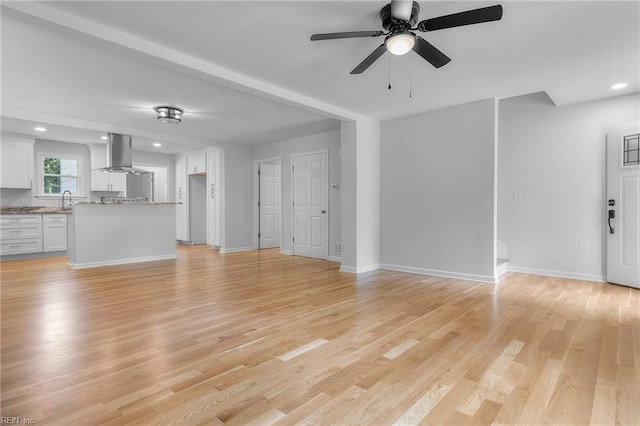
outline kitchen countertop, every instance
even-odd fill
[[[30,206],[21,206],[19,207],[0,207],[0,214],[4,215],[7,214],[11,215],[24,214],[71,214],[73,210],[69,209],[64,210],[59,207]]]
[[[74,207],[76,205],[173,205],[182,204],[182,202],[130,202],[126,201],[118,202],[109,202],[91,201],[86,202],[81,202],[73,203]]]

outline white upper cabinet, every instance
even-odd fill
[[[33,146],[33,142],[29,142],[15,141],[3,134],[0,146],[0,188],[31,189],[33,181],[33,169],[34,163]]]
[[[202,174],[206,173],[206,162],[207,158],[205,153],[199,153],[197,154],[191,154],[187,156],[187,174]]]
[[[91,191],[114,192],[124,192],[126,188],[126,174],[122,173],[112,173],[94,170],[91,174]]]

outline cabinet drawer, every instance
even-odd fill
[[[40,214],[35,215],[4,215],[0,216],[0,225],[4,226],[7,225],[39,224],[42,223],[42,218]]]
[[[9,239],[30,239],[35,238],[42,239],[42,224],[35,224],[33,225],[2,226],[0,229],[0,237],[2,240]]]
[[[37,253],[42,251],[42,239],[41,238],[37,239],[11,240],[3,240],[0,245],[0,255],[11,255],[18,254]]]
[[[67,221],[67,215],[65,214],[55,214],[51,215],[43,215],[43,224],[60,223],[66,223]]]

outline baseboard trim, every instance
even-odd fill
[[[358,267],[353,267],[342,265],[341,264],[340,271],[341,272],[359,274],[374,271],[380,269],[380,265],[378,264],[373,264],[371,265],[364,266]]]
[[[98,267],[111,266],[121,265],[154,261],[176,259],[178,255],[173,254],[171,255],[164,255],[144,257],[136,258],[124,259],[120,259],[96,262],[78,263],[73,263],[69,262],[68,265],[73,269],[82,269]]]
[[[291,250],[287,250],[281,249],[280,253],[283,255],[287,255],[290,256],[292,255],[292,251]]]
[[[238,247],[236,248],[220,248],[219,253],[222,254],[234,253],[241,252],[251,251],[255,250],[251,247]]]
[[[559,271],[517,266],[509,265],[508,270],[512,272],[522,273],[536,275],[552,277],[572,279],[599,282],[607,282],[605,275],[588,274],[573,272]]]
[[[341,256],[329,256],[327,260],[333,262],[341,262]]]
[[[498,282],[496,278],[492,276],[487,276],[455,272],[413,267],[400,265],[386,264],[380,264],[381,269],[425,275],[456,279],[492,284],[496,284]]]

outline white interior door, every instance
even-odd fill
[[[280,247],[281,239],[281,169],[280,165],[268,164],[264,163],[260,164],[259,175],[260,186],[259,201],[260,222],[259,229],[260,249],[267,248]]]
[[[293,173],[293,255],[327,259],[328,234],[328,172],[327,153],[323,152],[292,157]]]
[[[640,122],[612,130],[607,135],[607,218],[608,222],[607,237],[607,280],[610,282],[640,288],[640,134]]]

